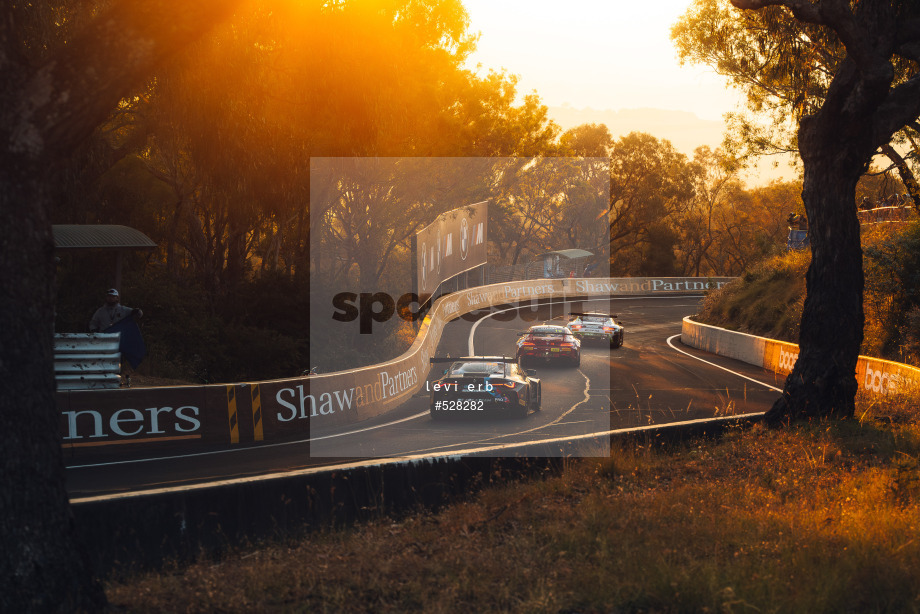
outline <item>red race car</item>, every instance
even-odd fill
[[[580,364],[581,341],[575,337],[569,329],[564,326],[544,324],[530,327],[527,331],[519,333],[519,339],[517,343],[517,358],[523,364],[525,360],[539,359],[547,361],[554,360],[563,360],[576,367]]]

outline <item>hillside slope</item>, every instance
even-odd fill
[[[866,278],[864,305],[866,320],[861,354],[920,366],[920,223],[863,225],[864,270]],[[810,251],[786,251],[766,259],[723,288],[708,294],[697,321],[755,335],[797,343],[801,316],[805,298],[805,276],[810,260]]]

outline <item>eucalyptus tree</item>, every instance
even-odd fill
[[[54,297],[53,241],[50,216],[53,174],[76,147],[101,123],[126,95],[139,86],[165,58],[190,44],[231,11],[235,3],[229,0],[206,0],[190,3],[156,0],[149,2],[110,2],[95,15],[90,5],[52,2],[5,3],[0,11],[0,226],[5,231],[0,246],[0,274],[5,286],[0,301],[0,315],[5,323],[0,334],[0,411],[5,427],[0,434],[0,478],[4,486],[0,495],[0,548],[5,553],[0,559],[0,610],[14,612],[95,610],[103,608],[106,599],[74,541],[73,518],[68,504],[54,395],[52,332]],[[41,12],[58,17],[49,21],[35,17]],[[69,8],[76,17],[72,21],[64,18]]]
[[[559,247],[591,249],[594,253],[604,255],[609,254],[609,170],[610,166],[608,157],[572,158],[566,171],[568,175],[563,188],[563,202],[556,222],[552,232]]]
[[[803,199],[809,222],[812,258],[806,277],[807,294],[801,322],[799,358],[784,387],[783,393],[767,414],[768,424],[779,424],[792,418],[824,416],[849,417],[855,413],[854,399],[858,386],[854,374],[864,326],[862,253],[855,198],[856,185],[877,151],[920,116],[920,4],[912,0],[821,0],[731,0],[738,10],[725,22],[730,30],[739,24],[758,23],[764,27],[746,29],[745,40],[720,36],[704,41],[707,52],[748,65],[743,74],[770,76],[765,85],[778,84],[798,118],[797,145],[804,167]],[[755,82],[749,91],[762,87]]]
[[[717,213],[736,192],[738,187],[737,170],[732,160],[726,156],[719,150],[713,151],[704,146],[695,149],[693,161],[695,186],[695,196],[688,207],[677,218],[676,224],[681,238],[679,249],[680,271],[688,275],[699,276],[703,273],[723,275],[720,268],[717,274],[711,270],[705,270],[703,265],[707,261],[710,249],[714,246],[718,247],[719,238]]]
[[[607,126],[603,124],[593,124],[580,125],[565,131],[559,138],[560,148],[560,155],[590,158],[607,158],[614,144],[614,140]]]
[[[610,179],[610,168],[609,155],[615,141],[605,124],[584,124],[565,131],[559,138],[558,155],[573,157],[569,170],[569,176],[564,193],[565,201],[555,233],[564,237],[565,247],[576,247],[589,248],[606,259],[609,253],[609,238],[608,226]]]
[[[819,109],[827,96],[830,85],[848,56],[847,46],[832,27],[810,20],[801,20],[783,7],[806,6],[809,2],[775,3],[754,3],[763,10],[738,13],[732,5],[743,6],[729,0],[697,0],[672,29],[672,36],[682,61],[709,65],[743,92],[746,98],[747,110],[730,113],[726,143],[731,153],[742,158],[780,153],[798,154],[797,122]],[[916,207],[920,212],[920,188],[915,173],[920,167],[920,121],[914,117],[903,123],[884,143],[878,143],[875,152],[891,161],[886,170],[897,170]],[[915,74],[916,67],[909,56],[894,54],[890,60],[894,82],[903,82]],[[909,10],[910,1],[897,0],[891,5],[893,10]],[[836,13],[839,6],[825,10]]]
[[[680,153],[666,140],[660,140],[648,134],[635,132],[618,139],[610,149],[610,206],[609,221],[611,257],[624,261],[611,263],[622,274],[637,273],[641,262],[641,250],[654,241],[672,243],[671,231],[677,216],[689,207],[694,197],[697,171],[684,154]],[[663,223],[669,228],[666,232]]]
[[[513,221],[515,240],[510,264],[516,265],[527,249],[533,252],[542,252],[560,248],[556,232],[560,225],[566,208],[571,205],[567,202],[575,165],[573,159],[562,157],[538,157],[530,160],[519,170],[516,181],[508,196],[514,212]]]
[[[186,226],[177,233],[208,278],[247,259],[296,272],[339,275],[343,260],[331,261],[333,250],[352,252],[351,259],[363,258],[341,233],[344,213],[358,203],[336,209],[337,225],[328,227],[330,206],[357,192],[326,193],[336,182],[318,174],[319,187],[312,185],[310,159],[331,157],[482,156],[532,155],[550,148],[557,132],[536,95],[527,95],[519,103],[515,77],[493,72],[483,77],[462,67],[476,40],[468,31],[469,19],[459,0],[397,0],[385,3],[349,2],[281,3],[255,0],[247,11],[202,44],[197,55],[163,73],[154,98],[160,122],[148,159],[191,160],[198,180],[196,191],[176,201],[176,216]],[[383,275],[366,262],[359,277],[371,284]],[[384,268],[393,249],[381,246],[375,264]],[[393,237],[397,244],[406,240],[406,233],[398,230]],[[374,253],[370,234],[360,242]],[[403,218],[403,212],[397,211],[384,222]],[[310,251],[309,245],[318,241],[325,249]],[[174,152],[156,150],[160,145],[175,148]]]
[[[436,155],[451,155],[504,157],[509,156],[528,157],[555,154],[559,127],[549,119],[547,108],[535,93],[520,95],[517,88],[518,76],[491,70],[483,76],[470,71],[463,71],[445,82],[445,104],[436,124],[436,140],[432,141]]]

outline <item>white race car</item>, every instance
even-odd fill
[[[595,312],[581,313],[573,312],[569,314],[571,318],[567,325],[575,336],[585,342],[596,341],[609,343],[610,348],[620,348],[624,342],[625,328],[615,319],[619,316]]]

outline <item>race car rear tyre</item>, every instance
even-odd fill
[[[542,399],[542,384],[537,385],[537,396],[536,401],[532,403],[532,409],[535,411],[541,411]]]
[[[528,403],[524,405],[519,405],[515,414],[515,417],[522,419],[526,418],[529,412],[531,403],[528,398]]]

